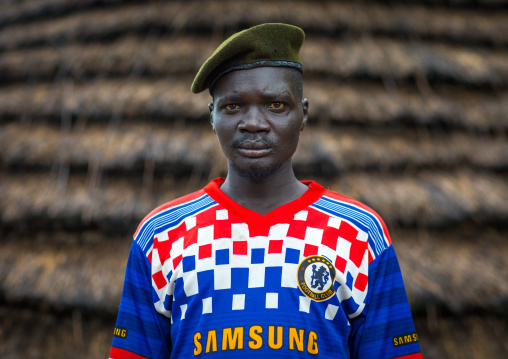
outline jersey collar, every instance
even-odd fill
[[[233,212],[236,216],[241,218],[251,229],[261,229],[269,227],[282,221],[289,217],[294,217],[294,215],[318,200],[323,195],[325,190],[321,185],[314,181],[300,181],[308,187],[307,191],[300,197],[293,201],[279,207],[264,215],[257,213],[242,206],[230,199],[220,188],[221,184],[226,180],[223,178],[216,178],[209,183],[204,189],[207,194],[218,203],[229,211]]]

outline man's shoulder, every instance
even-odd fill
[[[201,200],[208,196],[204,189],[200,189],[200,190],[193,192],[178,198],[172,200],[160,205],[147,214],[144,218],[140,223],[134,235],[135,238],[140,231],[150,223],[158,219],[162,216],[169,212],[173,212],[179,209],[181,210],[185,210],[185,208],[192,207]]]
[[[326,199],[332,203],[341,204],[339,205],[347,206],[351,208],[355,208],[358,211],[360,211],[374,215],[380,219],[381,219],[380,215],[373,209],[364,203],[360,201],[355,199],[338,193],[329,189],[325,189],[323,194],[323,198]]]
[[[385,223],[379,214],[372,208],[360,201],[333,191],[326,188],[322,197],[313,205],[316,207],[330,214],[344,217],[353,222],[366,227],[370,229],[370,231],[377,232],[386,244],[391,245],[391,240]]]

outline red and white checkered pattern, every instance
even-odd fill
[[[346,220],[331,216],[311,208],[297,213],[285,223],[280,223],[272,226],[262,235],[252,236],[247,224],[241,222],[221,206],[214,206],[203,212],[184,219],[174,228],[155,235],[154,248],[151,253],[153,286],[162,302],[167,294],[171,296],[176,278],[183,278],[185,294],[189,297],[198,293],[197,272],[214,269],[214,290],[231,289],[231,268],[249,268],[248,288],[264,287],[266,267],[282,266],[282,287],[297,288],[296,274],[298,263],[285,263],[285,254],[287,247],[300,251],[299,262],[305,257],[313,255],[322,255],[332,260],[337,270],[336,281],[342,284],[337,294],[341,301],[353,297],[356,303],[361,304],[365,298],[368,280],[368,270],[369,256],[367,234]],[[230,257],[229,264],[215,265],[215,252],[221,249],[229,249]],[[251,249],[263,248],[265,252],[264,262],[251,264]],[[184,272],[181,263],[185,256],[195,256],[195,270]],[[355,280],[351,291],[346,285],[348,272]],[[166,277],[171,273],[171,286]],[[333,309],[327,315],[332,317]]]

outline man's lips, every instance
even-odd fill
[[[237,147],[237,150],[243,155],[247,157],[257,158],[258,157],[262,157],[270,153],[272,149],[271,146],[262,141],[252,141],[248,140],[240,143]]]

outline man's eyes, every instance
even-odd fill
[[[271,109],[275,109],[280,110],[285,108],[285,104],[281,102],[272,102],[274,103],[270,103],[268,107]]]
[[[272,110],[281,110],[285,109],[285,104],[282,102],[271,102],[267,107]],[[240,109],[241,107],[240,105],[236,104],[232,103],[234,104],[228,104],[224,106],[224,109],[227,111],[235,111]]]
[[[225,109],[229,111],[233,111],[239,109],[239,105],[235,104],[229,104],[225,106]]]

